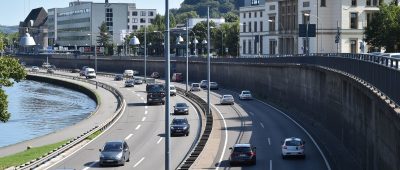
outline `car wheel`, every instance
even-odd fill
[[[189,136],[189,132],[188,133],[187,131],[186,136]]]

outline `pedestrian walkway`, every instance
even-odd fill
[[[49,75],[37,75],[40,76],[45,76],[70,82],[81,85],[91,90],[96,92],[100,99],[98,108],[97,113],[93,113],[92,115],[85,119],[73,125],[52,133],[44,136],[38,137],[34,139],[22,142],[12,145],[0,148],[0,157],[2,157],[16,153],[26,150],[28,146],[32,147],[36,147],[55,143],[66,140],[74,138],[101,124],[109,118],[112,117],[117,108],[118,102],[115,96],[111,92],[101,88],[96,89],[96,86],[91,84],[65,78],[57,77]]]

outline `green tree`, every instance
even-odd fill
[[[200,16],[194,11],[189,11],[191,12],[186,12],[178,14],[177,14],[175,18],[176,18],[176,23],[182,23],[180,24],[186,23],[186,20],[192,18],[197,18]]]
[[[3,87],[9,87],[13,85],[14,81],[18,82],[26,77],[26,72],[22,66],[19,63],[17,59],[9,57],[0,57],[0,121],[5,122],[9,120],[11,114],[8,111],[8,105],[7,96],[2,88]]]
[[[392,36],[400,34],[400,7],[395,4],[395,2],[389,3],[391,4],[386,4],[382,3],[379,7],[380,10],[373,14],[372,20],[365,29],[365,41],[370,45],[374,47],[385,47],[387,52],[394,52],[400,49],[400,36]]]
[[[234,12],[230,12],[223,15],[224,19],[225,17],[225,22],[235,22],[239,21],[239,16],[233,13]]]
[[[102,45],[106,48],[105,51],[107,51],[111,48],[112,50],[111,36],[109,31],[108,30],[106,23],[103,21],[101,25],[99,27],[99,35],[97,37],[97,43],[98,45]]]

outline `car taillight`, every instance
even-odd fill
[[[302,145],[301,144],[300,149],[304,149],[304,145]]]
[[[257,154],[254,152],[250,152],[246,154],[248,154],[248,156],[255,156]]]
[[[283,149],[287,149],[287,146],[283,145],[282,146]]]

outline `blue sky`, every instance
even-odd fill
[[[67,7],[72,0],[12,0],[4,2],[0,5],[0,25],[5,25],[9,26],[14,25],[18,25],[20,21],[24,20],[31,10],[35,8],[42,7],[46,9],[52,8]],[[165,0],[109,0],[110,3],[119,3],[117,2],[126,3],[132,3],[132,2],[136,3],[137,8],[153,9],[156,8],[158,12],[163,15],[165,11]],[[183,0],[169,0],[170,8],[178,8]],[[90,0],[96,2],[106,2],[103,0]],[[85,1],[91,1],[89,0],[82,0]]]

